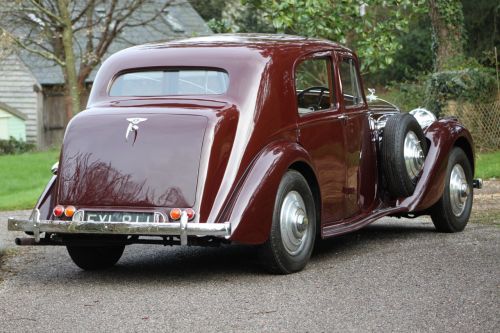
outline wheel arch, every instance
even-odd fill
[[[301,173],[306,179],[309,184],[314,184],[312,189],[313,197],[317,195],[318,185],[311,165],[309,156],[306,150],[296,142],[284,141],[276,141],[263,148],[249,168],[239,186],[226,206],[223,220],[231,223],[232,234],[230,239],[235,242],[247,244],[262,244],[268,239],[271,226],[275,200],[279,185],[284,174],[291,169]]]
[[[475,154],[474,149],[470,141],[463,136],[461,136],[455,141],[454,146],[461,148],[465,153],[471,165],[472,171],[473,177],[475,173]]]

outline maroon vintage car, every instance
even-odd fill
[[[285,35],[219,35],[129,48],[110,57],[99,70],[86,109],[73,118],[67,128],[58,164],[52,170],[54,175],[41,196],[29,220],[9,219],[9,230],[24,231],[33,237],[15,239],[18,245],[65,245],[75,264],[84,269],[99,269],[114,265],[122,255],[125,245],[137,243],[172,245],[215,245],[223,243],[261,244],[262,262],[274,273],[288,273],[301,270],[308,262],[316,239],[330,237],[356,230],[384,216],[416,216],[429,213],[438,231],[449,232],[462,231],[470,216],[474,187],[481,187],[481,180],[474,180],[474,148],[471,135],[455,118],[438,119],[424,108],[403,114],[393,105],[379,101],[373,93],[365,98],[356,55],[349,49],[328,41]]]

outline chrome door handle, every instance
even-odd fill
[[[348,116],[344,114],[342,115],[341,115],[337,118],[345,122],[346,121],[348,120]]]

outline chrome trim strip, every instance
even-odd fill
[[[51,172],[53,175],[57,175],[59,167],[59,162],[55,162],[51,168]]]
[[[183,220],[181,217],[181,222],[154,223],[140,222],[99,222],[77,221],[31,220],[12,218],[8,218],[8,231],[26,231],[35,233],[35,238],[39,243],[39,234],[43,232],[53,233],[88,234],[110,234],[137,235],[180,236],[182,245],[187,245],[187,236],[216,236],[228,238],[231,234],[231,229],[230,222],[220,223],[187,223],[187,214]]]
[[[181,245],[187,245],[187,238],[188,232],[187,234],[188,221],[188,217],[186,211],[182,211],[180,222],[180,239]]]

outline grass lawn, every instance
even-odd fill
[[[31,209],[35,204],[38,198],[51,176],[50,168],[58,159],[59,151],[55,150],[50,151],[29,153],[18,155],[12,155],[0,156],[0,210]],[[500,150],[492,153],[483,153],[477,155],[477,164],[475,177],[479,177],[484,179],[495,178],[500,178]]]
[[[58,159],[59,151],[53,150],[49,150],[51,151],[27,153],[19,155],[6,155],[0,156],[0,210],[27,209],[32,209],[51,176],[50,168]]]
[[[497,151],[489,153],[481,153],[477,154],[476,161],[476,168],[475,177],[486,179],[493,178],[500,178],[500,151]]]

